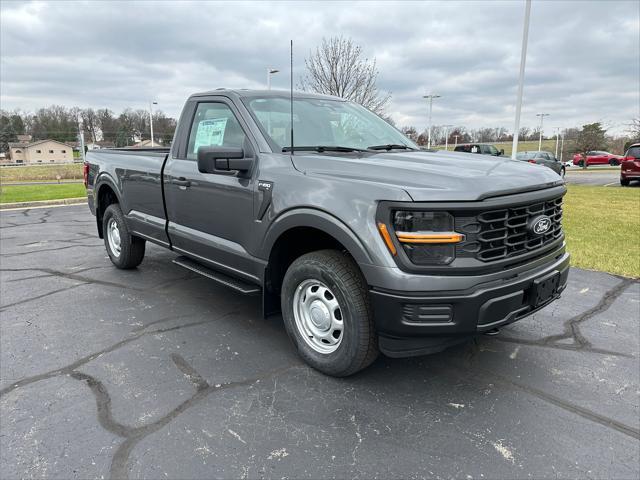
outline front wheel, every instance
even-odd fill
[[[145,252],[145,240],[130,234],[122,212],[118,204],[111,204],[106,208],[103,218],[103,234],[106,249],[111,261],[117,268],[124,269],[131,269],[136,267],[142,262]]]
[[[302,358],[312,367],[328,375],[342,377],[350,375],[366,367],[374,361],[378,354],[377,341],[366,282],[353,259],[346,254],[335,250],[322,250],[303,255],[294,261],[286,272],[282,287],[281,304],[286,330]]]
[[[563,168],[562,166],[560,174],[563,179],[564,179],[566,174],[566,170],[564,166]]]

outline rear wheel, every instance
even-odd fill
[[[322,250],[303,255],[294,261],[286,272],[282,286],[281,303],[286,330],[302,358],[312,367],[326,374],[339,377],[348,376],[366,367],[374,361],[378,354],[377,341],[369,299],[367,285],[359,269],[350,256],[336,250]]]
[[[615,159],[610,159],[609,161],[609,165],[612,166],[617,166],[619,165],[619,161]]]
[[[584,165],[584,160],[579,160],[578,162],[578,166],[581,167],[585,166]]]
[[[143,260],[145,252],[145,240],[130,234],[121,210],[118,204],[111,204],[106,208],[103,218],[103,227],[105,247],[112,263],[117,267],[121,269],[129,269],[137,267]]]
[[[630,182],[630,180],[629,179],[625,179],[621,177],[620,180],[621,187],[622,186],[628,186]]]

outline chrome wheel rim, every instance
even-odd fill
[[[110,218],[108,222],[107,227],[107,236],[109,244],[111,251],[115,257],[119,257],[121,252],[121,239],[119,229],[117,223],[114,218]]]
[[[342,310],[333,292],[323,283],[314,279],[309,279],[300,283],[296,289],[293,299],[293,310],[296,326],[299,334],[314,351],[324,354],[334,353],[340,345],[344,334],[344,324]]]

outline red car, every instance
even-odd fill
[[[621,156],[602,151],[588,151],[587,154],[587,166],[594,165],[607,165],[615,166],[619,165],[622,160]],[[573,158],[573,164],[579,166],[583,166],[583,154],[575,154]]]
[[[621,164],[620,184],[623,186],[628,186],[631,180],[640,180],[640,143],[636,143],[631,145],[625,154]]]

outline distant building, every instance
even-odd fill
[[[18,142],[9,142],[9,157],[4,159],[2,163],[23,164],[71,163],[74,161],[73,150],[72,146],[58,141],[49,139],[32,142],[29,141],[31,136],[19,136]],[[28,140],[23,137],[29,137]]]

